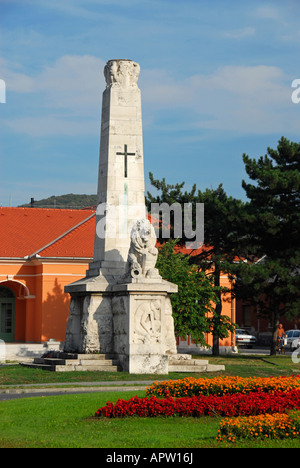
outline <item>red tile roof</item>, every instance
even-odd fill
[[[95,210],[46,209],[42,208],[20,208],[0,207],[0,257],[9,258],[22,258],[26,256],[30,256],[37,253],[41,256],[66,257],[76,257],[93,258],[93,250],[95,226]]]
[[[22,258],[37,255],[41,257],[76,258],[93,258],[95,227],[96,218],[94,206],[83,210],[59,209],[31,208],[20,208],[0,207],[0,258]],[[203,248],[191,250],[187,249],[183,246],[178,246],[176,250],[193,256],[199,254]],[[151,217],[150,221],[155,224],[155,219]]]

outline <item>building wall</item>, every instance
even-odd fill
[[[258,313],[257,306],[250,304],[241,300],[237,300],[236,320],[240,328],[245,328],[254,333],[259,337],[260,334],[268,333],[271,334],[272,330],[270,318],[263,316]],[[289,320],[283,315],[280,320],[285,330],[300,328],[300,319],[296,318],[293,320]]]
[[[64,341],[69,309],[69,295],[64,293],[64,286],[80,279],[85,276],[89,263],[59,262],[52,261],[48,263],[39,261],[26,262],[22,261],[9,263],[7,262],[0,262],[0,285],[5,286],[13,290],[16,298],[15,305],[15,341],[32,342],[42,342],[54,338],[58,341]]]

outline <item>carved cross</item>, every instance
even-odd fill
[[[135,156],[135,153],[128,153],[127,150],[127,146],[128,145],[124,144],[124,152],[118,152],[115,154],[120,155],[124,155],[125,159],[124,164],[124,177],[127,178],[127,156]]]

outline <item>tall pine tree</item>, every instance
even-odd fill
[[[239,266],[240,290],[253,299],[260,307],[260,313],[268,315],[271,321],[273,330],[272,335],[271,355],[276,353],[276,347],[277,329],[280,321],[280,317],[284,314],[289,318],[300,316],[300,243],[299,239],[300,225],[300,144],[292,142],[282,136],[276,150],[268,148],[267,154],[256,159],[252,159],[244,153],[243,158],[247,174],[255,184],[243,181],[242,185],[250,201],[247,205],[247,218],[244,223],[244,247],[248,257],[252,261],[250,265],[243,264]]]

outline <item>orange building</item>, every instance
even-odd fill
[[[23,208],[7,208],[1,207],[0,215],[0,338],[6,342],[43,342],[53,338],[59,341],[64,341],[69,305],[69,295],[64,293],[64,286],[85,276],[86,269],[93,256],[93,243],[95,228],[95,210],[78,210]]]
[[[0,207],[0,339],[6,342],[41,343],[53,339],[64,342],[69,309],[69,295],[64,293],[64,286],[84,277],[89,263],[93,258],[95,223],[95,209],[76,210],[64,209],[16,208]],[[223,298],[223,314],[229,316],[235,322],[234,302],[230,294]],[[188,349],[194,349],[195,345],[188,338],[179,342],[179,348]],[[221,346],[232,347],[232,336],[222,342]],[[227,277],[222,276],[222,286],[232,287]],[[211,337],[207,336],[207,342],[211,345]]]

